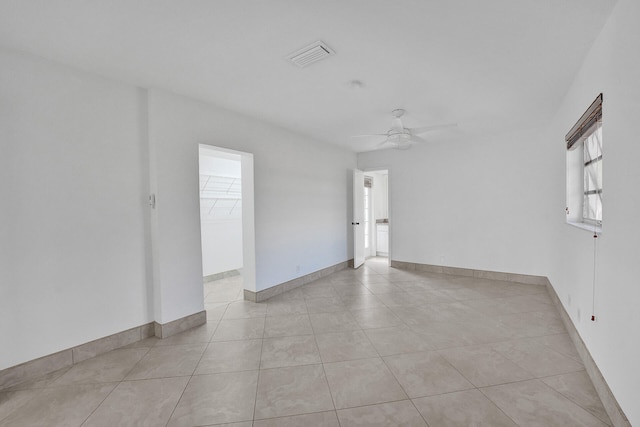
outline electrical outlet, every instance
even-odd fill
[[[297,274],[300,273],[300,265],[296,265],[296,272]]]
[[[571,294],[568,294],[567,301],[568,306],[571,306]]]
[[[445,265],[445,257],[444,255],[440,255],[440,265],[443,266]]]
[[[581,312],[580,308],[577,308],[577,321],[580,322],[581,320]]]

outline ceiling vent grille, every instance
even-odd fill
[[[336,53],[322,41],[317,41],[287,56],[287,59],[299,67],[302,68],[314,63]]]

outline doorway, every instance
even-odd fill
[[[363,264],[365,260],[374,257],[380,257],[386,265],[390,265],[390,230],[388,170],[384,169],[379,170],[363,171],[355,169],[353,176],[353,219],[352,223],[354,234],[354,250],[353,265],[355,269]]]
[[[244,289],[254,290],[255,286],[255,259],[253,219],[253,159],[251,154],[200,144],[199,149],[199,182],[203,286],[205,307],[209,317],[214,318],[224,311],[229,303],[244,299]]]
[[[365,243],[365,251],[367,258],[376,257],[389,258],[389,221],[388,170],[365,171],[365,206],[365,215],[366,233],[370,235],[368,246]]]

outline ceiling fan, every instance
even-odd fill
[[[389,131],[384,134],[372,134],[356,135],[356,137],[386,136],[385,140],[378,144],[377,149],[387,148],[387,147],[401,150],[405,150],[411,147],[413,143],[422,143],[427,141],[418,135],[431,131],[458,126],[454,123],[433,125],[413,128],[404,127],[400,118],[405,114],[405,109],[396,109],[391,112],[393,117]]]

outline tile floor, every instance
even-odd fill
[[[208,324],[163,340],[151,338],[77,364],[69,368],[0,392],[0,426],[233,426],[237,427],[336,426],[600,426],[611,425],[544,287],[437,274],[397,270],[386,266],[386,259],[373,258],[358,270],[344,270],[260,304],[243,302],[240,276],[204,284]]]

